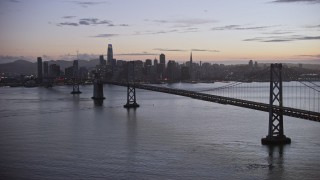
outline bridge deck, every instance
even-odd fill
[[[261,111],[269,112],[269,104],[262,103],[244,100],[226,97],[202,93],[186,90],[169,88],[163,87],[155,86],[140,84],[135,84],[135,87],[141,89],[165,93],[189,97],[196,99],[207,101],[223,104],[227,104]],[[283,111],[283,115],[298,118],[320,122],[320,113],[298,109],[288,107],[284,107],[280,108],[279,106],[273,106],[274,110],[277,111]],[[113,82],[107,82],[107,84],[109,84],[121,86],[127,86],[127,83]]]

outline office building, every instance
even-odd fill
[[[165,63],[165,55],[164,54],[160,54],[160,59],[159,70],[161,74],[161,78],[164,79],[165,77],[165,70],[166,72],[165,66],[166,68]]]
[[[74,60],[73,63],[73,69],[74,77],[77,77],[78,75],[78,68],[79,70],[78,66],[79,68],[78,61],[79,60]]]
[[[42,77],[43,79],[42,74],[42,59],[43,58],[39,57],[37,59],[37,63],[38,69],[37,67],[38,74],[37,72],[38,78],[38,82],[41,83],[42,81]]]
[[[112,44],[108,44],[107,55],[107,59],[108,65],[112,65],[113,63],[113,51]]]
[[[106,60],[105,60],[103,55],[100,55],[99,60],[99,64],[103,66],[104,65],[106,65]]]
[[[51,77],[55,78],[60,76],[60,66],[56,64],[52,64],[49,66],[49,70],[50,76]]]
[[[49,62],[45,61],[43,63],[43,74],[45,78],[47,78],[49,74],[48,71],[49,73],[48,68],[49,68],[48,63]]]

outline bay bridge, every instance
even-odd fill
[[[231,105],[260,111],[269,112],[269,120],[268,135],[261,140],[262,144],[286,144],[291,143],[291,139],[284,135],[283,120],[283,116],[288,116],[308,120],[320,122],[320,113],[319,109],[320,105],[320,83],[319,79],[312,78],[283,82],[283,75],[285,75],[287,79],[293,78],[295,75],[288,69],[284,69],[282,64],[271,64],[266,70],[267,78],[265,82],[269,81],[271,86],[265,86],[266,83],[260,83],[265,85],[260,86],[256,83],[240,82],[233,82],[226,85],[209,89],[204,89],[196,91],[190,90],[166,87],[159,85],[150,85],[135,82],[134,73],[134,62],[128,62],[128,77],[126,82],[115,82],[109,81],[104,83],[115,85],[127,87],[127,103],[123,106],[126,108],[135,108],[139,107],[136,95],[136,88],[141,89],[177,95],[226,105]],[[104,99],[103,94],[103,82],[97,77],[94,82],[94,92],[92,97],[95,101]],[[248,99],[250,93],[256,96],[253,100]],[[289,99],[287,106],[284,106],[283,99]],[[286,83],[286,85],[285,94],[283,94],[284,88],[282,83]],[[291,97],[286,97],[286,93],[291,95]],[[261,90],[266,88],[270,91]]]

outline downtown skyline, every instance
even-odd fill
[[[77,50],[81,59],[97,59],[100,54],[106,54],[108,44],[112,44],[114,48],[114,58],[123,60],[146,59],[158,58],[162,52],[170,59],[181,61],[188,61],[191,50],[195,60],[211,62],[217,61],[258,60],[320,60],[320,19],[319,15],[320,7],[320,0],[248,0],[242,1],[178,0],[171,1],[167,0],[157,1],[151,0],[87,1],[48,1],[32,0],[28,1],[12,0],[2,0],[0,4],[0,56],[11,56],[16,57],[23,56],[35,61],[37,56],[41,56],[46,60],[55,60],[62,59],[71,60],[76,58]]]

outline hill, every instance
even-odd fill
[[[0,72],[5,73],[22,74],[35,74],[37,71],[36,63],[34,63],[24,60],[16,60],[16,61],[8,63],[2,64],[0,64]]]
[[[0,73],[20,74],[25,74],[27,75],[32,74],[36,74],[37,72],[37,63],[24,60],[15,60],[17,61],[1,64],[0,65]],[[48,62],[49,66],[52,64],[56,64],[60,66],[60,70],[62,71],[66,70],[64,69],[73,65],[73,61],[59,60],[51,60],[49,61]],[[88,69],[94,68],[99,62],[99,60],[95,59],[97,60],[88,60],[90,61],[84,60],[79,60],[79,67],[85,67]]]

